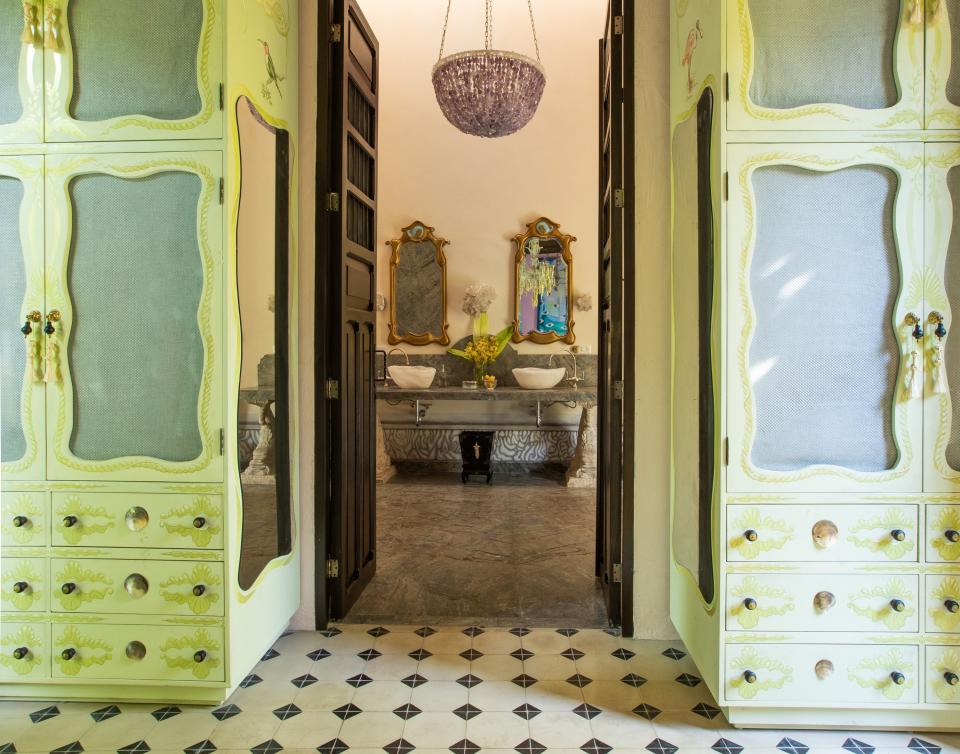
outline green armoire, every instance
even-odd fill
[[[146,4],[105,0],[1,0],[0,5],[0,488],[0,698],[19,698],[219,702],[236,687],[286,626],[299,602],[296,464],[296,217],[298,87],[297,6],[293,0],[152,0]]]
[[[734,726],[960,729],[960,335],[953,332],[960,293],[960,0],[671,0],[672,321],[673,325],[671,617],[722,709]]]

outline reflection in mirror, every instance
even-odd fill
[[[392,249],[390,268],[391,274],[391,288],[390,315],[388,342],[392,345],[407,343],[414,345],[426,345],[430,343],[449,345],[448,324],[446,318],[446,261],[443,248],[449,242],[434,235],[434,228],[417,221],[402,230],[402,237],[387,242]]]
[[[289,490],[289,432],[287,386],[287,292],[290,160],[288,132],[270,125],[246,97],[239,97],[236,109],[240,147],[241,183],[237,230],[237,267],[242,349],[238,417],[243,519],[239,579],[240,588],[248,589],[271,560],[290,551],[292,535]]]
[[[536,343],[549,343],[557,341],[573,343],[575,339],[572,316],[572,256],[569,245],[576,238],[560,232],[557,224],[546,218],[540,218],[528,225],[526,232],[515,237],[517,246],[516,269],[515,329],[513,338],[516,342],[531,340]]]
[[[713,195],[711,189],[711,152],[713,128],[713,90],[704,90],[694,114],[676,127],[673,142],[674,205],[673,278],[674,319],[677,336],[674,341],[675,381],[672,439],[674,451],[673,551],[676,562],[696,578],[705,603],[714,600],[714,576],[712,550],[715,467],[715,408],[713,367],[714,241]]]

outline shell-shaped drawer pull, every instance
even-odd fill
[[[889,533],[892,539],[897,542],[901,542],[905,541],[907,536],[905,531],[901,529],[894,529]]]
[[[204,662],[207,657],[207,652],[204,650],[199,650],[194,653],[193,658],[195,663],[200,663]]]
[[[78,588],[75,582],[67,582],[61,585],[61,592],[68,595],[76,592]]]
[[[201,529],[206,525],[206,518],[202,516],[198,516],[193,519],[193,524],[194,528]]]
[[[128,643],[125,648],[125,653],[127,658],[135,661],[139,661],[144,659],[146,655],[146,647],[142,642],[134,640]]]
[[[758,605],[757,601],[751,597],[746,597],[742,602],[743,607],[747,610],[752,611],[757,609]]]
[[[906,676],[902,673],[898,671],[894,671],[890,673],[890,677],[893,683],[897,685],[904,685],[906,682]]]
[[[897,598],[892,598],[889,602],[891,609],[896,612],[902,612],[906,609],[906,605],[904,601]]]
[[[834,673],[835,669],[833,662],[827,659],[822,659],[816,663],[815,668],[814,668],[816,677],[820,680],[824,680],[830,677]]]
[[[960,602],[954,599],[946,599],[944,602],[944,607],[947,612],[954,614],[960,612]]]
[[[749,669],[742,672],[742,678],[746,683],[750,684],[754,684],[757,680],[757,676],[755,672]]]
[[[12,655],[16,660],[22,660],[28,658],[31,653],[29,648],[24,646],[20,646],[13,650]]]
[[[951,671],[946,671],[943,675],[944,680],[948,685],[952,686],[956,686],[960,685],[960,675]]]
[[[128,594],[135,598],[141,598],[147,594],[149,588],[149,584],[146,578],[142,575],[138,573],[132,573],[125,578],[124,583],[124,587]]]
[[[201,596],[205,593],[206,589],[205,585],[201,584],[195,584],[192,589],[192,594],[197,597]]]
[[[61,653],[61,658],[66,661],[70,661],[74,659],[77,654],[77,649],[70,647],[63,649]]]
[[[30,522],[27,516],[21,515],[17,515],[12,518],[12,523],[15,528],[21,528],[26,526]]]
[[[821,520],[814,524],[811,531],[811,534],[814,545],[819,549],[828,549],[835,545],[838,539],[839,529],[835,523],[829,520]]]
[[[835,595],[828,591],[820,591],[815,595],[813,600],[815,609],[819,612],[825,612],[831,609],[835,606],[837,601]]]
[[[753,529],[747,529],[743,534],[744,540],[751,542],[755,542],[759,539],[759,535],[757,531]]]
[[[62,520],[63,526],[67,528],[71,528],[75,526],[79,523],[77,516],[73,515],[66,515]]]
[[[952,543],[956,543],[960,542],[960,531],[949,529],[944,532],[944,536],[948,541]]]
[[[143,530],[149,524],[149,516],[147,510],[139,506],[133,506],[125,513],[125,521],[127,528],[134,532]]]
[[[29,582],[24,581],[18,581],[13,584],[12,589],[14,593],[19,594],[26,593],[30,588]]]

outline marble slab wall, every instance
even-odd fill
[[[568,464],[573,458],[577,440],[577,432],[563,429],[527,430],[510,429],[496,431],[492,455],[492,461],[508,463],[555,463]],[[460,429],[401,429],[384,427],[384,433],[387,452],[395,462],[452,461],[459,463],[461,456],[459,441]]]

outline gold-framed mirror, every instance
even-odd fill
[[[418,220],[403,228],[401,237],[387,242],[392,249],[390,265],[391,287],[388,343],[392,345],[403,343],[420,346],[436,343],[445,346],[450,344],[446,307],[446,261],[443,249],[449,241],[434,235],[435,229]]]
[[[527,225],[526,231],[514,237],[516,247],[515,264],[515,295],[514,342],[531,341],[538,344],[561,342],[571,344],[575,342],[573,311],[573,260],[570,246],[576,237],[561,232],[557,223],[545,217],[541,217]]]

